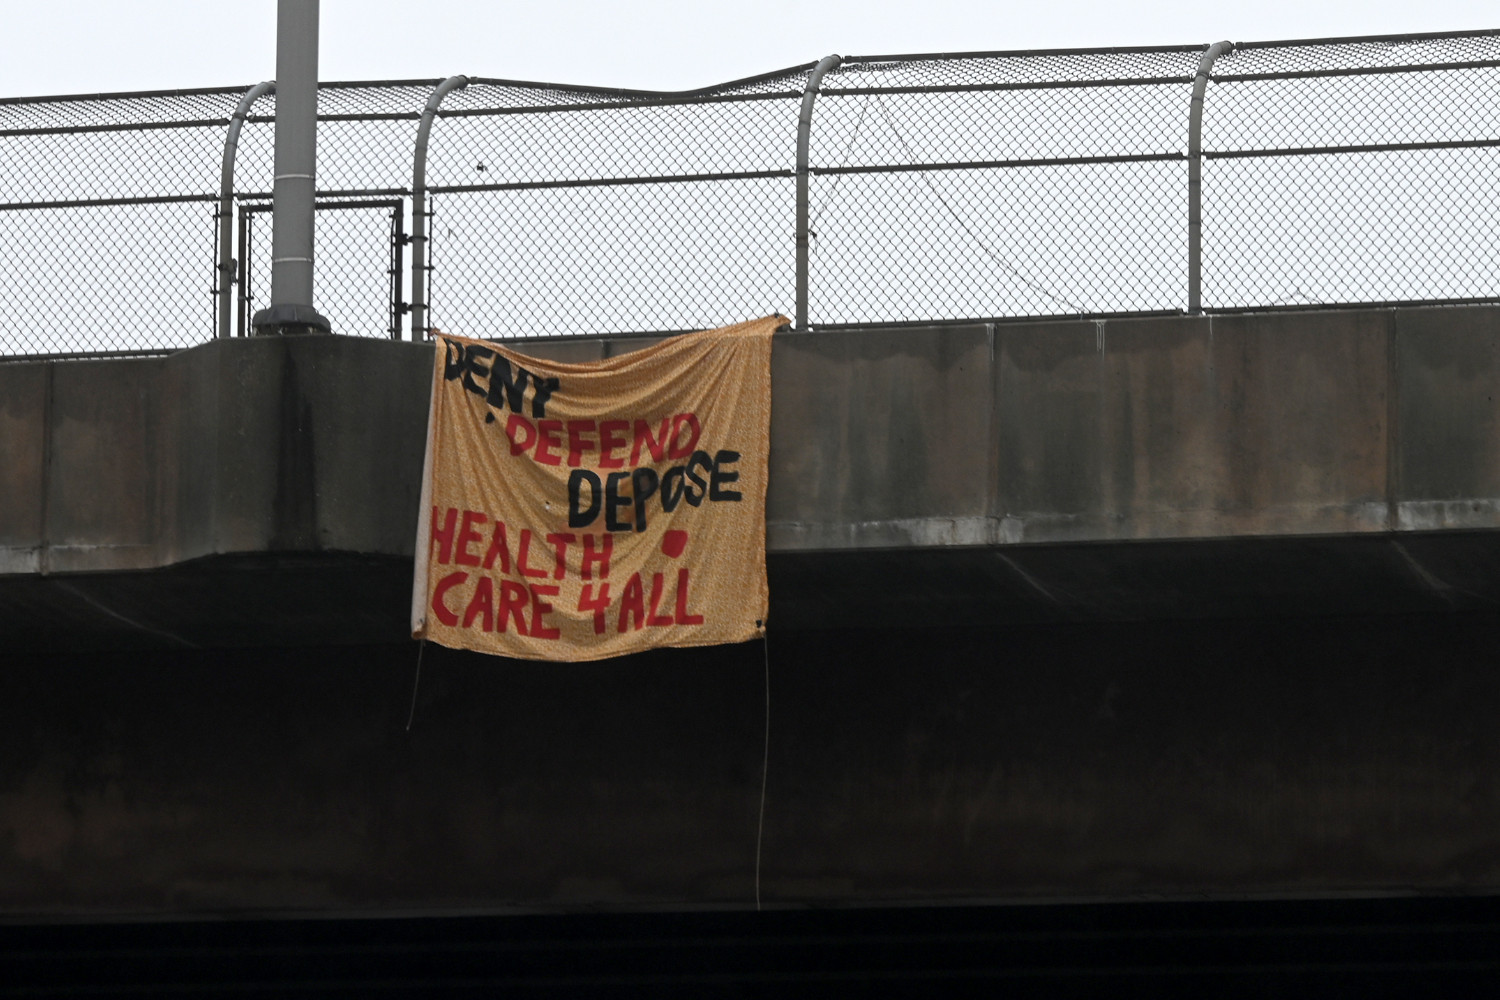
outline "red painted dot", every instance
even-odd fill
[[[682,554],[688,540],[688,532],[681,530],[669,530],[664,533],[661,544],[662,552],[670,558],[676,558]]]

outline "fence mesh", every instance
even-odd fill
[[[319,249],[313,294],[318,309],[341,335],[392,337],[400,335],[399,287],[391,287],[402,276],[404,202],[398,199],[327,199],[317,202],[314,222],[315,244]],[[245,244],[236,276],[237,294],[235,334],[248,334],[253,313],[270,304],[270,267],[272,240],[272,202],[262,201],[243,204],[239,218]]]
[[[1499,299],[1500,31],[1421,36],[1240,44],[1216,60],[1207,79],[1201,135],[1201,288],[1190,290],[1191,94],[1206,47],[847,57],[820,82],[806,161],[809,321],[814,326],[1186,311],[1196,292],[1207,310]],[[423,209],[428,228],[428,326],[475,336],[516,337],[696,329],[797,307],[798,118],[812,63],[702,90],[669,94],[475,78],[445,97],[430,130]],[[180,349],[216,336],[218,296],[231,298],[234,336],[269,298],[275,94],[259,97],[244,123],[234,164],[230,245],[218,245],[219,177],[230,120],[248,87],[197,91],[0,101],[0,236],[12,250],[0,288],[0,357]],[[440,80],[326,84],[320,87],[316,303],[341,335],[408,336],[414,157],[421,114]]]

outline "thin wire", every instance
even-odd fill
[[[761,911],[761,875],[762,851],[765,811],[769,758],[770,691],[769,653],[768,630],[764,630],[763,635],[765,695],[763,758],[762,778],[756,846],[755,885],[755,899],[757,912]]]
[[[861,103],[860,113],[855,126],[845,147],[839,163],[840,168],[847,166],[864,124],[870,104],[870,95],[865,95]],[[834,178],[820,204],[812,211],[809,223],[809,230],[814,231],[821,217],[830,205],[839,185],[846,174],[839,173],[833,175]]]
[[[405,729],[409,732],[413,722],[420,679],[422,659],[427,640],[423,639],[419,648],[419,653],[414,681],[408,718]]]
[[[927,171],[919,171],[918,175],[931,193],[958,225],[986,255],[1019,282],[1035,293],[1076,313],[1083,314],[1086,310],[1028,276],[1012,261],[991,246],[980,237],[931,180]],[[913,150],[900,131],[880,95],[875,95],[877,106],[909,162],[917,162]]]

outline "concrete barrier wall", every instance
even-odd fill
[[[57,573],[154,568],[213,554],[283,552],[411,553],[432,351],[419,345],[340,338],[221,341],[164,358],[0,365],[0,390],[8,423],[4,448],[15,455],[0,474],[5,505],[0,512],[0,573]]]
[[[1500,407],[1493,388],[1500,359],[1500,308],[1464,307],[859,330],[783,336],[776,341],[768,543],[773,552],[1316,535],[1500,527]],[[343,552],[398,556],[411,554],[431,355],[425,346],[344,338],[217,341],[167,358],[0,364],[0,575],[156,568],[216,553]],[[537,354],[576,360],[629,350],[640,341],[573,341],[523,344]]]

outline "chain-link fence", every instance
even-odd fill
[[[1146,49],[845,57],[688,93],[652,93],[480,79],[436,80],[322,85],[319,98],[316,303],[340,334],[393,337],[432,327],[485,338],[692,330],[779,311],[819,326],[1500,299],[1500,31],[1457,34]],[[275,94],[236,89],[0,101],[0,240],[9,251],[0,286],[0,357],[167,350],[248,332],[249,316],[268,303]],[[436,101],[421,190],[413,190],[420,124],[430,99]],[[225,147],[238,108],[244,123],[236,146]],[[798,137],[801,110],[811,110],[805,145]]]

